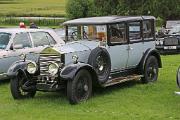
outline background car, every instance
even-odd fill
[[[156,50],[157,48],[160,52],[161,53],[179,53],[180,51],[180,25],[175,25],[177,26],[173,26],[170,30],[169,33],[164,36],[165,37],[157,38],[156,43]]]
[[[53,30],[43,29],[23,29],[15,28],[13,29],[0,29],[0,79],[6,79],[8,78],[7,73],[7,71],[9,68],[13,63],[22,59],[22,61],[25,53],[28,60],[38,61],[39,53],[44,47],[53,45],[57,44],[63,44],[64,42],[64,41],[60,39],[60,38]]]

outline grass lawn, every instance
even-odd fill
[[[170,55],[168,56],[162,56],[163,67],[160,71],[158,80],[156,83],[146,84],[142,84],[138,81],[133,81],[106,88],[99,88],[94,90],[92,98],[87,101],[77,105],[70,105],[67,100],[63,93],[46,93],[38,92],[34,99],[18,100],[20,101],[13,100],[13,99],[10,93],[9,86],[8,82],[0,84],[1,89],[0,92],[0,119],[3,120],[58,120],[56,119],[63,120],[112,120],[180,120],[180,96],[174,94],[174,92],[179,90],[176,85],[176,71],[180,63],[180,55]]]
[[[31,16],[29,17],[36,16],[64,16],[65,14],[65,6],[66,0],[0,0],[0,16],[28,16],[26,17]]]

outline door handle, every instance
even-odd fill
[[[133,48],[129,46],[128,45],[127,50],[133,50]]]

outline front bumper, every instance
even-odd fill
[[[38,91],[42,91],[51,92],[60,90],[66,87],[65,81],[59,77],[45,76],[37,75],[39,76],[33,77],[33,81],[37,82],[36,83],[36,88]]]
[[[175,46],[177,45],[167,46],[163,45],[165,46],[156,46],[156,49],[159,50],[159,51],[161,54],[165,54],[168,53],[166,54],[180,53],[180,45]]]

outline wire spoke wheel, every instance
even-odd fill
[[[36,90],[30,91],[24,91],[23,89],[23,85],[28,81],[26,77],[23,72],[20,72],[17,76],[12,79],[11,79],[10,83],[11,93],[14,99],[18,99],[31,98],[35,96],[36,92]]]
[[[81,70],[78,72],[73,80],[68,81],[67,86],[67,96],[69,100],[70,103],[72,104],[76,104],[83,101],[87,100],[91,95],[92,89],[92,78],[90,74],[87,70],[81,69],[83,70]]]
[[[157,73],[157,66],[154,64],[150,64],[148,68],[147,73],[148,78],[150,81],[154,81],[156,79]]]
[[[19,83],[18,86],[19,93],[23,95],[24,96],[28,95],[28,92],[26,92],[23,90],[23,86],[27,80],[24,75],[19,75],[18,77],[17,75],[18,83]]]
[[[81,79],[80,77],[77,83],[76,90],[76,95],[78,96],[76,96],[79,101],[81,101],[85,99],[88,93],[88,80],[86,79],[89,79],[85,77],[81,77]]]
[[[109,78],[110,73],[111,69],[111,61],[110,56],[107,50],[103,48],[98,47],[92,50],[88,60],[88,64],[89,64],[93,67],[96,72],[98,77],[98,81],[99,83],[103,83],[107,82],[107,81]]]
[[[158,62],[156,57],[154,56],[149,56],[146,61],[144,71],[144,77],[141,78],[143,79],[141,79],[143,83],[153,82],[157,80],[158,76]]]
[[[104,57],[101,55],[99,55],[96,60],[96,65],[97,63],[95,70],[96,68],[97,74],[101,75],[105,72],[107,71],[107,60],[102,58]]]

